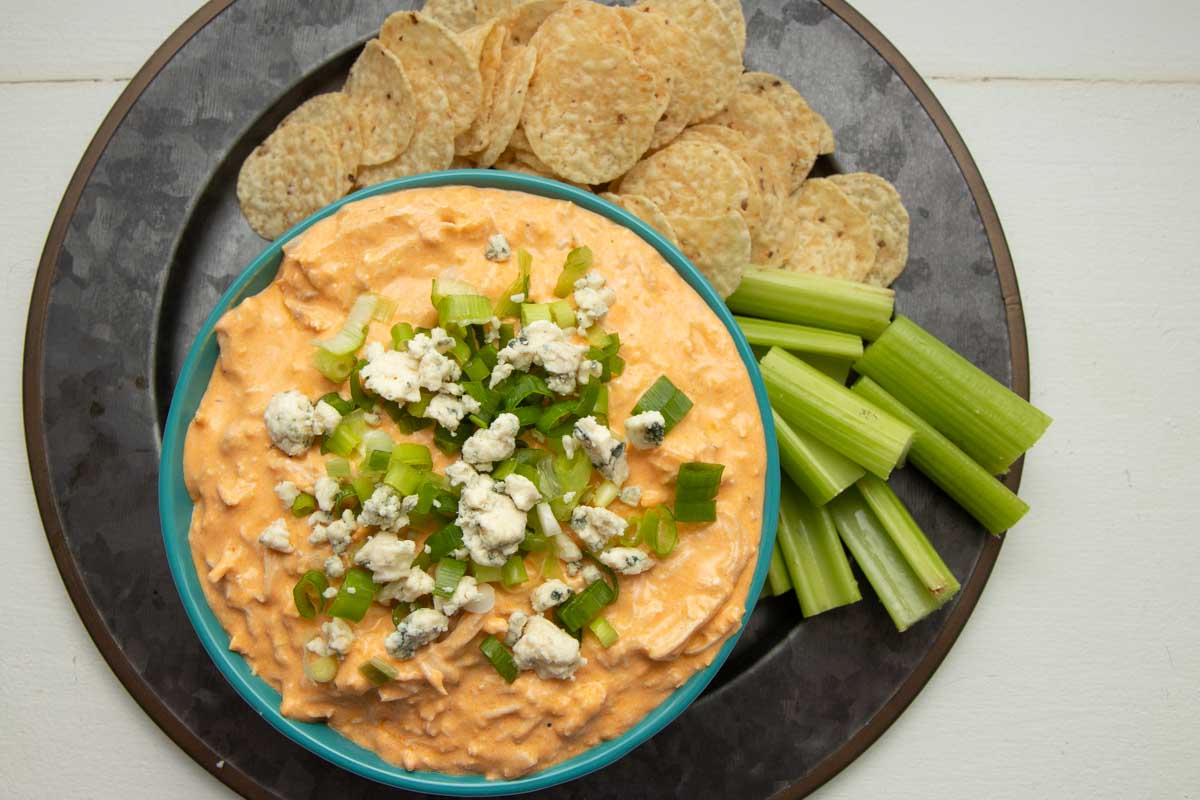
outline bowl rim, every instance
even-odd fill
[[[766,389],[750,346],[723,301],[682,252],[639,218],[598,195],[552,180],[525,174],[492,170],[474,169],[435,172],[393,180],[360,190],[329,205],[292,227],[255,257],[226,290],[197,333],[174,388],[163,434],[158,485],[160,521],[169,568],[184,609],[204,648],[224,678],[247,703],[275,729],[303,748],[350,772],[393,787],[452,796],[490,796],[528,792],[571,781],[613,763],[665,727],[688,707],[719,671],[746,627],[766,578],[775,537],[779,503],[780,479],[777,445]],[[322,722],[300,722],[280,713],[281,696],[270,684],[252,672],[245,657],[229,648],[229,636],[208,604],[194,564],[188,535],[193,505],[183,480],[182,454],[187,430],[206,389],[217,357],[216,324],[226,312],[273,281],[282,257],[282,247],[319,221],[358,200],[412,189],[466,186],[516,191],[575,204],[629,229],[653,247],[700,296],[726,327],[751,380],[762,421],[767,459],[759,550],[740,626],[723,645],[709,665],[695,674],[620,736],[602,742],[569,759],[512,780],[491,780],[481,776],[407,770],[383,760],[376,752],[360,746]]]

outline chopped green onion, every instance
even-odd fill
[[[401,602],[394,605],[391,611],[391,617],[393,625],[398,627],[401,622],[418,607],[415,603],[405,603]]]
[[[425,543],[429,550],[429,555],[432,561],[438,561],[450,555],[455,551],[463,547],[463,531],[456,525],[451,524],[444,527],[429,536]]]
[[[606,507],[612,503],[618,497],[620,490],[614,482],[606,480],[597,486],[592,499],[592,504],[597,507]]]
[[[521,326],[526,327],[536,321],[543,321],[552,322],[552,316],[549,304],[541,303],[530,303],[526,302],[521,304],[520,311]]]
[[[437,306],[439,325],[445,327],[453,325],[462,326],[487,323],[493,316],[492,304],[487,298],[477,294],[454,294],[443,297]]]
[[[876,338],[888,325],[893,312],[894,294],[892,290],[840,279],[776,269],[748,269],[737,289],[727,300],[730,309],[739,314],[854,334],[870,340]]]
[[[913,439],[913,429],[783,350],[774,347],[761,362],[763,377],[772,406],[789,424],[821,441],[873,474],[886,478],[893,468],[902,464]]]
[[[945,603],[958,592],[960,585],[906,508],[887,483],[874,476],[867,475],[856,484],[859,492],[918,578],[940,603]]]
[[[624,547],[635,547],[643,542],[641,528],[642,516],[635,514],[628,518],[626,530],[622,537],[618,540],[620,545]]]
[[[596,616],[588,625],[589,629],[595,634],[602,647],[607,649],[618,640],[619,634],[603,616]]]
[[[347,508],[351,508],[359,504],[359,497],[355,488],[352,486],[343,486],[334,497],[333,506],[333,512],[336,514]]]
[[[508,650],[495,636],[488,635],[481,641],[480,649],[489,662],[506,683],[512,684],[516,679],[519,673],[518,667],[512,655]]]
[[[499,343],[501,347],[505,346],[515,338],[515,325],[512,323],[501,323],[499,334]],[[519,309],[511,315],[515,316],[519,313]]]
[[[686,502],[712,500],[716,498],[720,488],[724,465],[701,462],[687,462],[679,466],[676,481],[676,500]]]
[[[510,458],[501,462],[494,467],[492,471],[491,476],[494,481],[501,481],[509,475],[514,473],[517,463],[514,459]]]
[[[393,449],[395,444],[389,435],[385,431],[374,429],[365,431],[362,443],[364,452],[369,454],[373,451],[384,451],[390,453]]]
[[[472,574],[476,579],[478,583],[493,583],[502,581],[502,568],[493,566],[481,565],[472,561],[471,568]]]
[[[407,496],[416,493],[424,479],[425,471],[408,464],[394,462],[390,465],[382,481],[403,496]]]
[[[390,451],[384,450],[373,449],[368,451],[368,455],[360,465],[360,472],[367,473],[373,475],[381,475],[387,471],[390,461],[391,455]]]
[[[488,388],[484,380],[466,382],[462,384],[465,393],[480,403],[479,415],[486,420],[492,420],[496,415],[504,398],[500,392]]]
[[[701,501],[682,501],[676,500],[674,508],[675,517],[678,521],[692,523],[711,522],[716,520],[716,502],[711,500]]]
[[[481,382],[488,379],[492,370],[478,352],[462,366],[462,371],[470,381]]]
[[[318,351],[334,356],[345,356],[353,353],[359,349],[365,340],[368,327],[374,316],[379,302],[378,296],[367,293],[359,296],[355,301],[340,331],[331,339],[317,342]]]
[[[542,562],[541,571],[543,578],[550,579],[562,579],[562,573],[558,556],[553,543],[551,552],[547,552]]]
[[[660,504],[643,518],[643,539],[656,555],[664,557],[670,554],[674,549],[678,541],[678,535],[676,521],[705,521],[703,520],[693,520],[679,517],[679,508],[678,503],[674,514],[667,506]],[[653,514],[654,524],[648,531],[645,525],[645,519]]]
[[[570,421],[578,405],[578,400],[556,402],[546,408],[541,414],[536,424],[537,429],[546,435],[552,430]]]
[[[444,298],[455,295],[479,295],[478,290],[470,284],[462,281],[446,278],[438,278],[431,281],[431,293],[430,298],[432,306],[437,309]],[[427,329],[418,329],[418,332],[429,333]]]
[[[1050,417],[975,366],[908,318],[899,316],[855,364],[855,371],[872,379],[920,418],[944,435],[991,474],[1003,473],[1040,438],[1051,422]]]
[[[565,298],[573,292],[575,282],[583,277],[593,265],[593,254],[589,247],[584,246],[574,248],[569,252],[565,260],[563,268],[557,280],[554,293],[558,297]]]
[[[600,383],[589,383],[582,388],[579,398],[575,403],[573,414],[580,418],[592,415],[597,403],[602,387]]]
[[[551,302],[550,307],[552,318],[556,325],[561,328],[575,327],[577,323],[577,319],[575,311],[567,301],[563,300]]]
[[[329,615],[357,622],[361,620],[373,601],[377,589],[368,570],[358,567],[353,567],[347,570],[339,591],[328,610]]]
[[[430,427],[433,423],[431,419],[414,417],[403,407],[393,401],[386,401],[381,404],[388,415],[393,421],[401,433],[408,434]]]
[[[363,663],[358,668],[361,675],[376,687],[381,686],[395,679],[399,672],[392,666],[378,657],[374,657]]]
[[[494,305],[494,315],[499,318],[517,317],[520,312],[520,304],[511,300],[513,296],[524,296],[528,298],[532,260],[531,255],[523,249],[518,249],[517,254],[518,277],[502,293]],[[513,331],[509,324],[508,339],[512,339]],[[503,337],[503,326],[501,335],[502,345],[507,343],[507,339]]]
[[[585,558],[592,562],[602,574],[607,582],[612,593],[612,599],[609,604],[615,603],[619,597],[620,591],[619,583],[616,572],[611,568],[605,564],[595,555],[586,551],[583,554]]]
[[[398,443],[391,451],[390,464],[403,464],[426,469],[432,468],[432,456],[428,446],[412,443]]]
[[[349,377],[351,397],[353,404],[367,412],[375,406],[375,400],[367,395],[361,384],[360,371],[368,363],[364,360],[358,360],[354,368]]]
[[[508,413],[514,414],[518,419],[519,427],[526,428],[535,425],[537,421],[541,417],[542,410],[540,406],[523,406],[512,409],[508,409]]]
[[[555,613],[560,622],[570,631],[578,631],[598,616],[605,607],[615,601],[616,597],[608,583],[602,580],[596,580],[557,608]]]
[[[305,674],[316,683],[326,683],[334,679],[339,669],[339,664],[336,658],[331,655],[312,658],[305,664]]]
[[[504,588],[512,588],[525,582],[528,580],[528,576],[522,555],[518,553],[510,557],[501,568],[501,581]]]
[[[393,348],[395,350],[400,350],[405,349],[407,342],[415,338],[415,332],[412,325],[406,322],[402,322],[393,326],[390,331]]]
[[[315,497],[309,493],[301,492],[292,503],[291,510],[294,517],[302,517],[307,516],[312,513],[317,509],[317,505]]]
[[[322,594],[328,586],[328,581],[324,573],[318,570],[310,570],[305,573],[293,587],[293,596],[296,608],[301,617],[308,619],[312,619],[323,610],[325,599]]]
[[[453,595],[460,581],[467,571],[467,562],[452,558],[444,557],[437,562],[435,581],[434,595],[444,599],[449,598]]]
[[[625,359],[618,355],[613,355],[602,361],[602,372],[599,379],[603,382],[607,382],[614,377],[622,375],[626,364]]]
[[[506,410],[511,410],[523,404],[530,398],[536,396],[550,398],[554,395],[541,377],[523,372],[504,392]]]
[[[912,463],[993,534],[998,534],[1012,527],[1028,512],[1029,506],[948,439],[892,396],[870,378],[862,377],[853,386],[851,390],[912,427],[916,431],[909,457]]]
[[[345,458],[339,457],[329,459],[326,463],[326,471],[328,476],[332,478],[346,478],[351,476],[351,468],[349,463]]]
[[[848,489],[827,505],[842,539],[892,619],[898,631],[902,632],[938,609],[941,604],[919,580],[893,541],[868,506],[856,486]]]
[[[330,392],[319,399],[318,403],[323,401],[337,410],[340,415],[344,416],[354,410],[354,405],[335,392]]]
[[[352,480],[351,484],[356,495],[360,503],[365,503],[373,495],[375,488],[375,483],[368,477],[360,475]]]
[[[659,411],[663,415],[665,422],[665,431],[670,432],[683,418],[693,406],[692,401],[676,387],[665,375],[661,375],[643,394],[632,410],[632,415],[636,415],[649,411]]]
[[[781,492],[779,523],[777,541],[803,614],[806,618],[861,600],[861,594],[838,535],[834,520],[827,508],[816,506],[785,480]]]
[[[349,457],[359,445],[367,429],[362,410],[357,410],[344,416],[332,432],[325,439],[323,445],[324,450],[345,458]]]
[[[550,537],[543,534],[535,533],[527,533],[519,548],[523,552],[545,552],[554,549],[554,542]]]
[[[319,348],[315,351],[314,364],[315,368],[328,379],[339,384],[345,381],[354,369],[357,359],[354,353],[343,355],[335,355]]]
[[[766,347],[777,346],[801,356],[816,355],[851,361],[861,356],[863,351],[862,338],[856,335],[779,322],[736,316],[735,319],[749,343],[753,346]]]
[[[453,433],[439,425],[434,432],[434,444],[440,450],[447,455],[459,452],[463,443],[468,439],[473,432],[471,427],[464,425],[460,425],[457,431]]]
[[[472,358],[473,352],[466,340],[457,336],[452,336],[453,344],[448,353],[460,366],[464,364]]]
[[[792,586],[780,547],[778,538],[773,548],[767,576],[767,582],[764,593],[768,592],[773,596],[779,596],[791,590]]]
[[[808,434],[792,427],[777,412],[773,412],[782,469],[815,505],[823,505],[846,489],[866,473],[863,469],[832,448]]]

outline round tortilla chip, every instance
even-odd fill
[[[663,78],[667,95],[667,103],[657,123],[650,144],[652,150],[671,142],[684,129],[696,104],[696,99],[688,96],[688,91],[697,85],[689,81],[686,72],[689,63],[692,37],[661,14],[621,7],[619,12],[630,33],[634,55],[647,69]]]
[[[829,180],[843,190],[849,199],[866,214],[878,250],[874,265],[865,281],[880,286],[890,286],[900,275],[906,266],[908,257],[910,218],[894,185],[876,174],[861,172],[830,176]]]
[[[673,143],[640,162],[623,177],[617,190],[621,194],[639,194],[649,198],[670,218],[676,215],[703,216],[716,216],[729,212],[744,214],[749,205],[750,183],[737,158],[728,148],[713,142],[687,141]]]
[[[633,46],[632,38],[622,19],[619,9],[586,0],[568,0],[560,9],[547,16],[530,39],[529,45],[537,48],[544,55],[561,48],[596,46],[600,44],[632,50]]]
[[[641,195],[625,195],[610,193],[603,193],[599,196],[619,206],[645,222],[670,242],[678,246],[678,240],[669,220],[652,200]]]
[[[528,139],[522,127],[519,124],[514,130],[512,135],[508,144],[508,148],[518,155],[528,155],[536,158]]]
[[[290,124],[278,128],[247,157],[240,170],[237,183],[237,195],[240,207],[250,226],[259,236],[273,240],[297,223],[342,196],[345,191],[346,172],[337,151],[322,128],[316,125]]]
[[[767,207],[759,177],[756,172],[741,155],[743,151],[753,156],[756,152],[744,135],[720,126],[704,126],[689,127],[674,142],[697,141],[703,143],[715,143],[724,147],[732,154],[749,188],[746,207],[741,212],[747,223],[753,240],[757,231],[766,221]]]
[[[353,102],[361,123],[362,149],[360,159],[361,165],[372,165],[386,162],[396,157],[404,150],[412,136],[416,113],[412,88],[399,59],[384,47],[376,38],[368,42],[351,68],[343,91]]]
[[[540,45],[521,120],[533,152],[559,175],[581,183],[596,184],[611,180],[628,171],[647,150],[665,100],[660,95],[661,87],[656,77],[643,68],[631,51],[605,41],[606,33],[582,32],[574,44],[545,51]],[[535,40],[546,32],[551,21],[566,11],[566,7],[546,22],[535,36]],[[628,34],[614,12],[617,26],[627,38]]]
[[[790,270],[864,282],[870,274],[875,262],[877,246],[866,214],[858,208],[836,184],[827,179],[813,179],[805,182],[798,192],[792,196],[789,208],[796,223],[796,247],[784,266]]]
[[[789,130],[787,123],[771,102],[764,98],[745,92],[738,92],[730,100],[725,110],[705,121],[709,124],[723,125],[746,135],[753,146],[779,163],[779,174],[790,175],[792,187],[798,184],[797,175],[802,180],[811,170],[817,156],[817,138],[814,130]]]
[[[749,262],[751,245],[749,231],[743,218],[735,212],[712,216],[668,215],[668,219],[678,238],[678,247],[707,279],[722,299],[728,297],[737,287]]]
[[[407,148],[397,158],[383,164],[363,167],[357,177],[357,185],[361,188],[397,178],[446,169],[452,162],[454,155],[454,142],[447,97],[437,85],[424,85],[417,96],[417,111],[416,130]]]
[[[333,92],[315,96],[307,100],[285,117],[280,126],[292,124],[316,125],[321,128],[339,153],[343,166],[351,181],[361,161],[363,146],[361,124],[355,104],[348,96],[341,92]]]
[[[476,0],[426,0],[421,11],[451,30],[457,32],[465,31],[476,24],[477,18]]]
[[[509,53],[495,86],[485,126],[484,138],[488,143],[476,159],[480,167],[491,166],[506,149],[521,119],[526,102],[529,86],[537,61],[537,51],[531,47],[519,47]]]
[[[551,172],[542,170],[517,158],[510,152],[506,151],[502,156],[492,167],[497,170],[517,172],[558,181],[571,185],[590,192],[590,186],[567,180]]]
[[[493,19],[472,28],[460,35],[478,66],[481,81],[481,109],[468,130],[455,137],[455,152],[459,155],[469,155],[481,151],[491,143],[486,127],[491,111],[493,94],[503,63],[504,46],[508,35],[507,27]]]
[[[741,0],[712,0],[732,29],[739,49],[739,54],[744,56],[746,45],[747,28]]]
[[[500,13],[499,17],[509,30],[507,47],[524,46],[530,44],[534,35],[548,17],[563,7],[565,0],[530,0],[517,4]]]
[[[815,129],[818,139],[818,154],[832,154],[835,149],[835,141],[833,132],[823,117],[811,108],[797,90],[781,77],[763,72],[747,72],[742,75],[739,81],[739,90],[760,96],[771,102],[783,117],[789,129],[798,130]],[[798,188],[799,182],[793,188]]]
[[[426,82],[440,87],[447,97],[454,135],[466,131],[479,112],[481,103],[481,81],[477,66],[453,31],[434,19],[417,12],[403,11],[394,13],[385,20],[380,32],[380,42],[399,58],[414,88],[418,91]]]
[[[722,110],[736,90],[738,77],[743,69],[741,52],[733,28],[712,0],[645,0],[634,6],[634,10],[660,14],[689,35],[688,59],[682,71],[686,78],[676,92],[683,96],[672,115],[687,113],[686,124],[704,119]]]

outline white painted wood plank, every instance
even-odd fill
[[[49,225],[75,164],[124,84],[106,83],[0,86],[0,210],[0,376],[0,473],[7,477],[0,491],[0,503],[6,510],[4,541],[4,645],[0,649],[0,795],[17,798],[162,797],[162,787],[171,787],[170,796],[191,798],[228,797],[232,794],[191,760],[152,723],[112,674],[86,633],[66,593],[44,537],[29,479],[23,436],[20,378],[25,321],[33,278]]]

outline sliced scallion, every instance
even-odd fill
[[[351,485],[360,503],[364,503],[369,500],[373,493],[375,488],[374,482],[367,476],[361,475],[356,477],[351,481]]]
[[[384,477],[383,482],[399,493],[404,496],[415,494],[418,490],[424,478],[424,470],[408,464],[392,462],[389,467]]]
[[[463,531],[456,525],[451,524],[445,526],[429,536],[425,543],[429,550],[429,555],[432,561],[439,561],[463,547]]]
[[[481,565],[472,561],[471,566],[472,575],[476,578],[478,583],[494,583],[502,581],[502,568],[494,566]]]
[[[517,553],[510,557],[501,568],[501,581],[504,588],[512,588],[521,584],[528,580],[528,576],[522,554]]]
[[[379,301],[379,297],[370,293],[360,295],[355,301],[342,327],[336,335],[330,339],[317,342],[318,350],[334,356],[345,356],[358,350],[365,340],[367,329],[375,314]]]
[[[578,631],[598,616],[605,607],[615,601],[615,594],[606,581],[597,580],[556,608],[556,615],[565,628],[571,631]]]
[[[553,394],[543,379],[535,375],[523,372],[513,383],[504,390],[504,405],[507,410],[512,410],[523,404],[532,397],[542,397],[551,398]]]
[[[550,306],[549,304],[541,303],[527,303],[521,303],[520,312],[521,326],[526,327],[536,321],[553,322]]]
[[[326,463],[326,472],[329,477],[337,479],[350,477],[351,473],[351,468],[349,463],[346,458],[340,457],[330,458]]]
[[[467,571],[467,562],[443,556],[437,563],[435,582],[434,595],[446,599],[452,596],[460,581]]]
[[[488,635],[481,641],[480,649],[489,662],[506,683],[512,684],[520,673],[514,658],[508,650],[495,636]]]
[[[395,679],[399,672],[384,660],[374,657],[363,663],[358,667],[360,674],[376,687],[381,686]]]
[[[688,462],[680,465],[677,473],[676,484],[676,500],[687,502],[715,499],[719,490],[725,465],[701,462]]]
[[[309,493],[301,492],[292,503],[291,510],[294,517],[304,517],[309,515],[317,509],[317,505],[315,497]]]
[[[392,448],[390,462],[394,464],[403,464],[426,469],[432,468],[432,456],[428,446],[412,443],[399,443]]]
[[[336,355],[317,347],[314,358],[314,366],[321,374],[334,383],[340,384],[346,380],[354,369],[357,359],[353,352],[343,355]]]
[[[619,635],[615,628],[602,616],[596,616],[588,625],[589,628],[599,641],[602,647],[607,649],[611,646],[619,639]]]
[[[664,417],[666,432],[670,432],[684,417],[693,406],[692,401],[676,387],[665,375],[661,375],[643,394],[632,409],[632,415],[636,415],[649,411],[659,411]]]
[[[513,296],[528,296],[532,261],[531,255],[523,249],[518,249],[517,254],[518,277],[501,294],[494,304],[494,315],[501,319],[518,316],[520,312],[520,304],[511,300]],[[512,328],[509,324],[508,340],[512,338]],[[502,332],[502,344],[508,343]]]
[[[354,410],[354,405],[335,392],[331,392],[320,398],[318,402],[324,402],[333,407],[339,414],[344,416]]]
[[[323,449],[336,455],[345,458],[349,457],[356,449],[361,442],[368,426],[365,421],[361,410],[356,410],[344,416],[332,432],[324,438]]]
[[[339,664],[336,658],[331,655],[327,655],[313,658],[306,663],[304,669],[307,676],[316,683],[328,683],[335,678],[339,668]]]
[[[345,576],[337,594],[328,610],[329,615],[356,622],[360,621],[366,613],[373,601],[377,589],[368,570],[358,567],[352,567],[346,571]]]
[[[547,435],[554,429],[570,421],[574,415],[579,404],[579,400],[570,400],[555,403],[546,408],[541,414],[536,424],[537,429]]]
[[[415,332],[413,327],[410,323],[402,322],[393,326],[390,331],[393,348],[395,350],[400,350],[406,348],[406,343],[415,337]]]
[[[594,494],[592,500],[593,505],[597,507],[606,507],[612,503],[618,497],[620,490],[614,482],[606,480],[597,486]]]
[[[310,570],[305,573],[294,586],[293,591],[294,602],[298,613],[305,619],[313,619],[319,612],[323,611],[325,600],[323,593],[328,587],[328,582],[324,573],[318,570]]]
[[[556,282],[554,293],[557,297],[565,298],[573,292],[575,282],[583,277],[593,265],[593,254],[589,247],[584,246],[574,248],[569,252],[565,260],[563,268]]]
[[[431,305],[436,309],[444,298],[454,295],[479,295],[478,290],[470,284],[460,280],[445,278],[438,278],[431,281],[431,293],[430,297]],[[428,330],[418,329],[418,332],[428,333]]]
[[[566,300],[559,300],[551,303],[550,308],[552,318],[556,325],[561,328],[575,327],[577,323],[576,312]]]
[[[487,323],[493,316],[492,304],[487,298],[477,294],[454,294],[443,297],[437,306],[439,325],[443,327],[452,326],[463,326]]]

